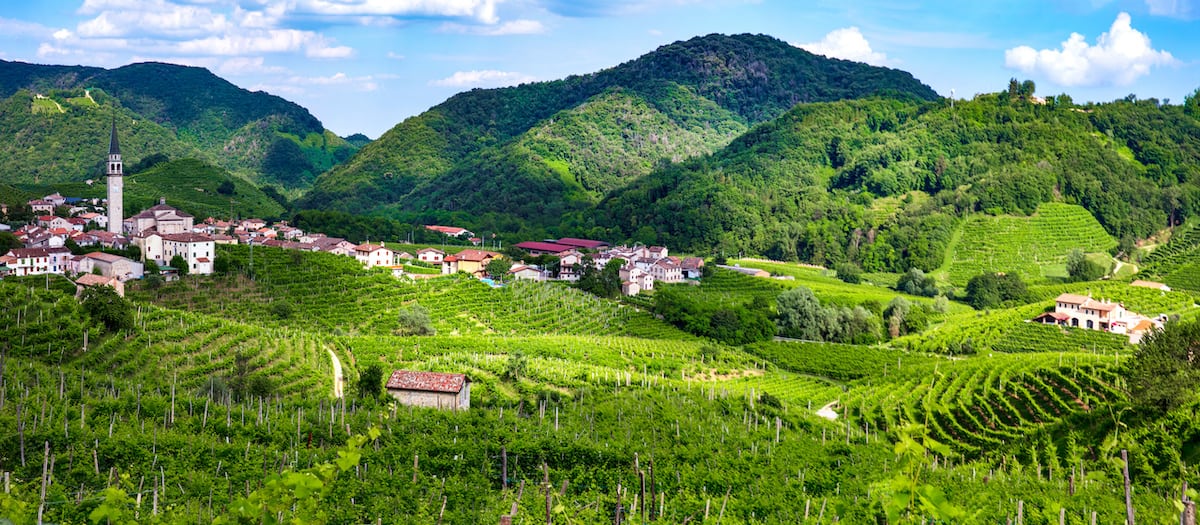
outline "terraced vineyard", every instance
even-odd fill
[[[1032,217],[972,215],[963,223],[960,239],[947,253],[946,280],[957,285],[964,285],[971,277],[986,272],[1017,272],[1028,282],[1042,281],[1047,274],[1046,268],[1064,264],[1066,256],[1072,249],[1081,249],[1086,252],[1105,252],[1117,243],[1087,210],[1079,206],[1056,203],[1043,203]]]
[[[352,258],[322,253],[307,254],[268,247],[254,247],[253,264],[248,246],[218,246],[218,257],[227,258],[234,267],[243,269],[234,275],[194,284],[133,292],[135,297],[169,308],[181,308],[277,326],[297,326],[305,330],[340,335],[389,335],[399,327],[399,310],[417,304],[427,309],[438,333],[450,335],[491,334],[611,334],[687,340],[695,338],[636,309],[600,299],[556,283],[516,283],[496,289],[473,279],[457,276],[411,281],[400,280],[381,270],[366,271]],[[292,314],[283,320],[271,310],[275,302],[288,303]],[[222,300],[229,295],[240,298],[235,302]]]
[[[1081,353],[998,355],[975,359],[927,364],[903,368],[886,381],[862,380],[849,389],[842,404],[851,421],[848,425],[868,432],[872,429],[884,430],[910,423],[924,423],[943,442],[950,444],[969,457],[976,457],[1022,439],[1036,428],[1059,421],[1071,414],[1090,410],[1101,403],[1124,397],[1113,357]]]

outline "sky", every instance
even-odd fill
[[[330,129],[343,136],[361,132],[374,139],[403,120],[420,113],[461,91],[556,79],[612,67],[670,43],[712,33],[765,33],[818,54],[906,70],[941,94],[961,99],[1006,89],[1010,78],[1034,80],[1039,95],[1069,94],[1076,102],[1114,100],[1131,94],[1177,104],[1200,87],[1200,0],[1008,0],[1004,1],[820,0],[4,0],[0,8],[0,59],[37,63],[117,67],[135,62],[158,61],[205,67],[242,88],[269,92],[305,106]]]

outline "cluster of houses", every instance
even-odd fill
[[[1153,330],[1162,328],[1166,319],[1163,315],[1153,318],[1127,310],[1123,303],[1111,301],[1107,299],[1095,299],[1090,296],[1064,293],[1056,297],[1054,311],[1040,314],[1031,321],[1039,323],[1104,331],[1128,336],[1131,343],[1137,344],[1143,336]],[[1167,285],[1150,281],[1136,280],[1130,286],[1143,287],[1171,291]]]
[[[658,246],[622,246],[610,247],[607,243],[584,239],[564,238],[553,241],[528,241],[519,243],[514,246],[535,255],[552,255],[559,259],[558,279],[572,281],[579,279],[581,268],[590,261],[597,269],[604,268],[610,261],[619,260],[624,261],[620,269],[621,288],[624,295],[636,295],[643,291],[653,290],[655,282],[676,283],[700,279],[705,261],[698,257],[684,258],[670,256],[666,247]],[[595,251],[587,254],[580,250]]]

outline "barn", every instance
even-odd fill
[[[468,409],[470,405],[470,380],[466,375],[461,374],[396,370],[390,376],[385,386],[387,393],[405,405],[451,410]]]

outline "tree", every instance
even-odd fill
[[[177,270],[180,276],[185,276],[189,273],[189,269],[187,261],[183,257],[179,255],[175,255],[169,260],[169,265]]]
[[[1159,413],[1164,413],[1195,400],[1197,388],[1200,384],[1200,322],[1169,322],[1164,329],[1154,331],[1145,337],[1126,366],[1131,401],[1137,407]]]
[[[357,383],[358,394],[360,398],[369,399],[377,398],[383,390],[383,381],[384,371],[381,364],[373,363],[365,368],[360,372],[359,379]]]
[[[278,319],[283,320],[290,318],[293,312],[293,309],[287,301],[279,300],[275,300],[269,308],[270,313]]]
[[[235,194],[235,187],[233,181],[229,179],[226,179],[219,184],[216,190],[218,194],[230,196]]]
[[[485,266],[485,270],[489,276],[496,280],[503,281],[513,264],[509,258],[497,257],[490,260]]]
[[[515,381],[525,376],[528,365],[528,359],[522,351],[518,350],[510,355],[503,374],[504,378],[510,381]]]
[[[782,335],[795,338],[811,340],[821,340],[820,328],[823,312],[820,302],[809,288],[801,286],[780,294],[777,298],[777,317],[776,322]]]
[[[116,290],[108,286],[92,286],[85,288],[81,296],[81,304],[92,320],[102,324],[111,332],[132,328],[134,324],[131,304],[118,294]]]
[[[23,248],[23,243],[13,234],[9,232],[0,232],[0,254],[6,253],[13,249]]]
[[[1108,271],[1099,264],[1087,258],[1083,251],[1079,249],[1074,249],[1068,254],[1066,262],[1066,267],[1068,274],[1068,280],[1073,282],[1098,280]]]
[[[397,335],[433,335],[436,331],[433,326],[427,309],[415,303],[409,307],[400,309],[398,316],[399,327],[396,331]]]
[[[857,284],[861,282],[862,271],[856,264],[849,262],[845,262],[835,265],[836,274],[839,279],[847,283],[853,284]]]
[[[912,295],[917,295],[931,297],[938,295],[938,291],[935,280],[931,277],[927,276],[923,271],[917,268],[911,268],[904,274],[899,279],[896,286],[896,290]]]
[[[620,268],[625,262],[621,259],[610,260],[603,269],[596,269],[590,258],[585,258],[578,285],[579,289],[601,297],[612,298],[617,297],[621,292]]]
[[[965,301],[976,309],[995,308],[1006,302],[1013,301],[1018,302],[1024,300],[1027,293],[1026,285],[1017,273],[993,273],[989,272],[972,277],[967,284],[965,292]]]

